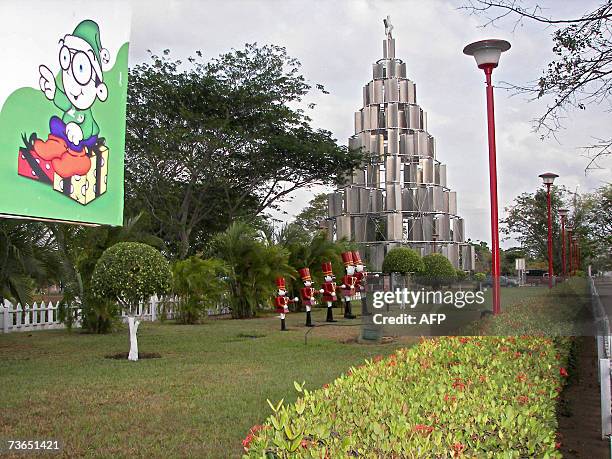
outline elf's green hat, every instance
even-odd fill
[[[91,20],[84,20],[76,26],[72,35],[65,35],[63,44],[69,48],[87,52],[92,50],[96,60],[92,62],[94,70],[101,81],[103,78],[102,70],[109,70],[106,68],[110,61],[110,53],[101,46],[100,32],[98,24]]]

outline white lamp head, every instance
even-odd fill
[[[494,39],[487,39],[469,44],[463,49],[463,53],[474,57],[478,67],[482,69],[489,68],[494,68],[498,66],[501,53],[507,51],[511,47],[510,43],[504,40]]]
[[[554,182],[555,178],[559,177],[557,176],[559,175],[549,172],[541,174],[540,173],[539,177],[542,178],[544,184],[547,185],[552,185]]]
[[[561,217],[566,217],[568,215],[569,211],[568,209],[560,209],[559,208],[558,213]]]

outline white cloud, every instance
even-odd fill
[[[494,80],[522,83],[536,79],[552,55],[551,30],[540,25],[526,24],[512,32],[512,24],[506,23],[502,29],[478,28],[484,21],[457,9],[460,3],[445,1],[377,1],[355,0],[319,1],[295,0],[245,1],[188,1],[150,0],[134,2],[131,48],[132,63],[147,59],[146,49],[157,51],[169,47],[176,57],[185,57],[200,48],[208,58],[234,47],[239,48],[247,42],[272,43],[284,46],[303,63],[303,73],[312,81],[324,84],[330,95],[313,94],[311,99],[318,104],[312,115],[315,125],[330,130],[344,145],[353,131],[353,112],[361,107],[362,86],[371,79],[371,64],[382,57],[383,17],[390,14],[393,22],[397,56],[407,62],[408,75],[417,85],[418,102],[429,115],[429,132],[436,137],[438,158],[448,165],[449,185],[458,191],[459,212],[466,218],[466,234],[473,239],[490,240],[484,75],[476,67],[472,59],[462,54],[464,44],[491,36],[510,40],[512,49],[503,55],[499,68],[494,71]],[[558,139],[541,142],[530,122],[543,110],[543,103],[529,103],[523,98],[496,90],[496,114],[500,213],[521,192],[535,190],[540,184],[539,173],[550,170],[560,175],[559,183],[586,191],[610,179],[610,168],[584,176],[585,159],[578,148],[591,142],[593,137],[608,135],[610,116],[599,106],[580,113],[572,113]],[[548,2],[554,12],[568,16],[582,13],[591,2]],[[301,193],[284,209],[293,215],[307,203],[313,193]]]

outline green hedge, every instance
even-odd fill
[[[459,457],[560,457],[556,436],[557,424],[555,409],[557,398],[567,374],[566,367],[570,338],[551,339],[542,337],[447,337],[438,339],[428,339],[409,349],[400,350],[387,358],[379,357],[347,372],[328,386],[311,392],[296,383],[296,388],[301,395],[295,404],[271,406],[274,412],[262,426],[255,426],[243,441],[246,457],[295,458],[346,457]]]

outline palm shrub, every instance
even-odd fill
[[[424,268],[421,274],[421,282],[435,289],[439,288],[442,285],[449,285],[456,279],[456,271],[451,262],[443,255],[438,253],[433,253],[422,258]]]
[[[275,280],[277,276],[295,277],[295,272],[288,263],[289,255],[288,251],[266,240],[263,234],[254,227],[243,222],[235,222],[225,231],[215,236],[211,242],[210,250],[211,254],[223,260],[228,266],[228,281],[232,314],[233,318],[245,318],[254,317],[259,309],[270,305],[270,300],[275,290]]]
[[[395,273],[406,274],[415,273],[417,274],[423,271],[424,267],[423,261],[420,256],[415,250],[405,247],[399,247],[390,250],[385,257],[383,261],[382,268],[383,273]]]
[[[316,287],[321,286],[324,280],[321,270],[321,264],[326,261],[331,261],[335,275],[339,278],[343,275],[344,269],[341,257],[342,252],[353,249],[346,241],[330,241],[324,232],[320,232],[312,234],[294,224],[290,224],[283,228],[279,234],[278,244],[289,251],[289,265],[295,270],[306,267],[310,269],[313,281]],[[288,283],[296,294],[303,285],[299,277]]]
[[[172,290],[179,298],[179,320],[186,324],[193,324],[198,322],[208,309],[219,304],[227,292],[227,284],[226,277],[229,271],[224,261],[216,258],[203,259],[197,256],[193,256],[188,259],[176,262],[172,269]]]
[[[169,290],[172,276],[169,263],[158,250],[146,244],[134,242],[120,242],[106,249],[96,264],[93,276],[93,293],[100,298],[116,301],[120,307],[128,313],[128,321],[130,336],[130,351],[128,355],[128,360],[138,360],[137,333],[139,323],[134,317],[137,311],[139,304],[148,301],[151,296],[164,294]]]
[[[15,220],[0,221],[0,306],[7,299],[18,302],[24,306],[31,303],[33,287],[37,283],[42,283],[48,281],[56,281],[55,274],[58,269],[59,263],[47,229],[43,224],[31,222],[25,223]]]

